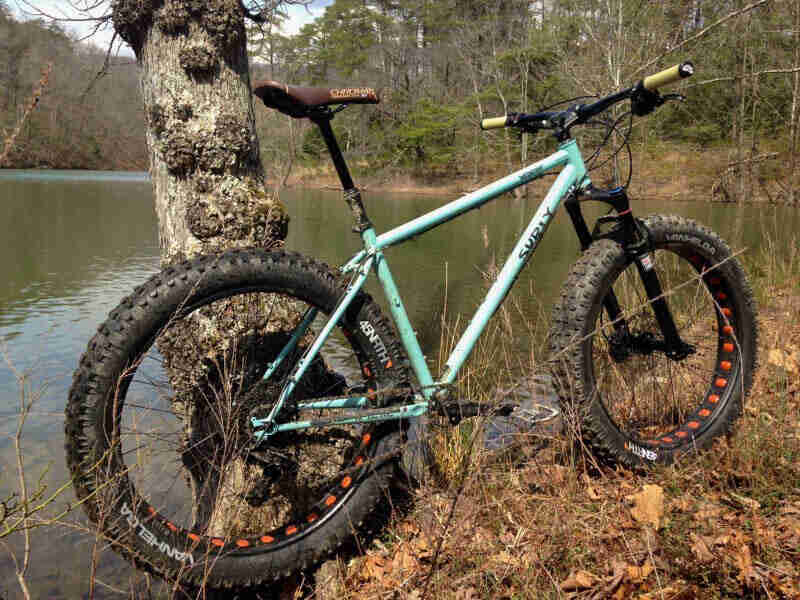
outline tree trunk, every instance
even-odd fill
[[[168,0],[142,3],[137,0],[116,0],[112,6],[116,31],[133,47],[141,68],[141,85],[147,124],[147,139],[163,263],[167,263],[224,248],[242,246],[271,246],[285,237],[288,220],[279,201],[266,193],[251,98],[243,12],[236,0]]]
[[[115,0],[112,5],[115,30],[132,46],[141,67],[141,85],[147,124],[147,140],[163,264],[227,248],[250,246],[270,247],[284,240],[289,222],[280,201],[265,190],[251,97],[243,10],[237,0],[156,0],[146,3],[136,0]],[[193,396],[205,357],[221,355],[220,339],[230,338],[236,326],[216,327],[226,309],[223,305],[217,314],[197,316],[203,323],[187,323],[187,331],[177,331],[159,345],[173,390],[173,409],[183,420],[187,441],[203,420]],[[257,509],[243,511],[243,503],[220,490],[239,490],[246,486],[244,461],[231,454],[217,465],[201,464],[191,469],[195,525],[212,535],[233,535],[264,526]],[[226,307],[231,314],[240,314],[235,307]]]
[[[788,179],[788,202],[791,206],[796,203],[800,197],[800,168],[798,168],[798,153],[800,149],[800,71],[795,71],[793,75],[792,98],[790,117],[790,125],[789,148],[790,163]],[[795,42],[794,46],[792,67],[800,70],[800,6],[795,2],[793,7],[794,27],[794,35]]]

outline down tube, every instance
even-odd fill
[[[551,220],[568,190],[576,182],[578,169],[570,164],[562,170],[555,181],[510,255],[481,305],[476,312],[469,325],[448,359],[440,383],[453,383],[459,370],[468,357],[491,317],[502,302],[516,279],[542,238]]]

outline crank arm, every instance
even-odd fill
[[[516,405],[509,404],[494,406],[489,406],[471,402],[458,403],[460,402],[451,402],[440,404],[438,407],[438,411],[441,415],[446,416],[452,425],[456,425],[464,419],[474,417],[481,415],[504,416],[510,415],[514,409]]]

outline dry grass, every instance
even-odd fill
[[[765,142],[763,151],[752,157],[746,156],[740,164],[733,160],[730,148],[725,146],[701,148],[693,148],[687,145],[660,141],[650,143],[645,148],[634,142],[634,175],[629,190],[632,198],[645,198],[654,200],[703,201],[725,202],[735,200],[739,193],[739,178],[743,179],[744,202],[771,202],[780,204],[787,201],[787,188],[789,181],[786,158],[776,143]],[[366,164],[353,164],[355,176],[361,190],[382,190],[402,193],[456,196],[476,189],[509,173],[506,164],[493,165],[488,158],[477,180],[472,174],[450,173],[447,178],[420,180],[403,173],[377,171]],[[295,166],[285,183],[290,187],[307,187],[340,190],[340,183],[333,168],[326,163],[316,166]],[[551,180],[540,180],[527,186],[529,194],[540,197],[551,184]],[[593,176],[603,179],[596,171]]]
[[[732,438],[720,440],[713,449],[674,465],[640,473],[597,467],[583,455],[574,455],[565,439],[556,438],[543,450],[536,452],[536,439],[500,456],[482,450],[475,424],[466,423],[433,438],[438,474],[415,492],[414,511],[397,517],[387,532],[362,555],[338,566],[341,598],[450,598],[460,600],[483,598],[629,598],[669,600],[697,598],[800,598],[800,343],[800,264],[796,242],[777,257],[767,244],[754,259],[760,268],[750,269],[760,303],[760,366],[745,411]],[[513,311],[513,303],[470,365],[461,388],[488,398],[489,388],[499,384],[510,356],[502,347],[503,320]],[[528,360],[527,369],[535,369],[537,360]]]

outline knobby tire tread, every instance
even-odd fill
[[[604,464],[640,468],[650,463],[625,447],[626,437],[613,422],[600,401],[591,391],[590,377],[586,372],[583,350],[594,324],[594,319],[604,292],[629,262],[622,247],[611,239],[601,239],[593,242],[572,267],[554,307],[550,334],[551,366],[556,380],[564,414],[591,453]],[[677,447],[660,451],[657,462],[669,464],[681,455],[709,447],[715,438],[729,433],[742,411],[744,399],[750,390],[757,363],[756,353],[758,338],[755,304],[751,288],[740,264],[724,241],[710,229],[689,219],[677,216],[655,215],[642,219],[656,245],[663,244],[668,234],[682,234],[689,240],[697,239],[712,246],[720,254],[715,257],[725,263],[720,269],[734,294],[741,325],[737,342],[742,355],[740,379],[731,389],[725,408],[704,433]]]
[[[287,294],[323,290],[333,304],[345,293],[345,283],[325,264],[299,254],[284,251],[272,252],[252,249],[230,251],[216,255],[203,256],[168,267],[139,286],[112,311],[89,343],[74,374],[65,414],[66,460],[77,496],[99,534],[112,543],[116,551],[133,561],[138,568],[186,584],[218,589],[241,589],[264,584],[306,569],[323,560],[362,529],[384,495],[395,470],[395,460],[387,460],[369,469],[352,494],[324,525],[279,550],[246,556],[228,556],[216,559],[210,574],[201,569],[186,570],[181,563],[138,541],[120,515],[101,515],[93,468],[100,458],[98,448],[103,448],[96,425],[108,402],[108,393],[120,376],[120,363],[135,355],[148,341],[153,322],[160,323],[177,308],[175,298],[182,298],[192,289],[224,289],[228,280],[246,280],[245,273],[281,282]],[[368,294],[361,292],[353,304],[360,307],[359,318],[366,318],[380,335],[395,364],[392,379],[407,381],[406,360],[392,326]],[[401,434],[396,429],[382,434],[376,454],[389,453],[401,443]]]

